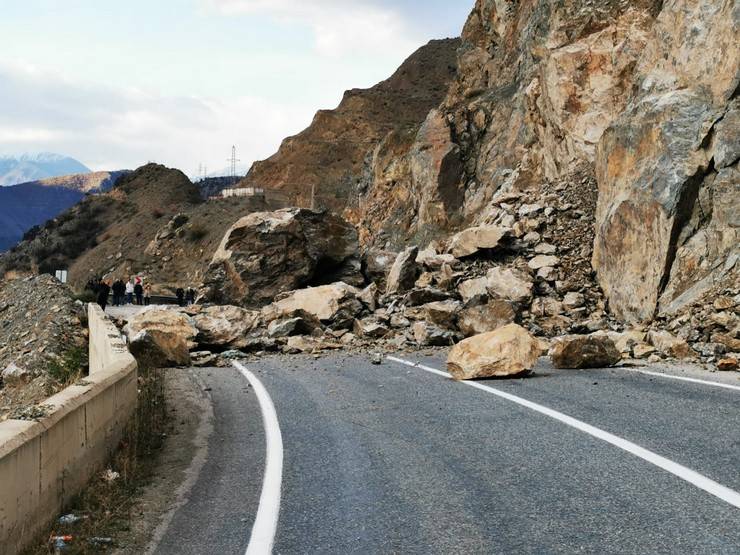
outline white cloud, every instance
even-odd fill
[[[304,105],[288,105],[254,97],[220,98],[172,97],[160,96],[133,89],[123,90],[74,82],[59,75],[13,65],[0,68],[0,152],[37,151],[52,151],[76,157],[93,169],[133,168],[151,160],[179,168],[192,176],[201,162],[214,170],[226,167],[232,144],[236,144],[239,156],[246,165],[257,159],[265,158],[274,152],[283,138],[300,130],[309,124],[315,107]]]
[[[249,14],[270,16],[280,20],[307,25],[313,32],[316,50],[319,54],[332,57],[364,55],[376,56],[401,52],[408,54],[419,46],[422,37],[415,37],[399,12],[388,7],[375,4],[365,0],[204,0],[206,6],[227,15]]]

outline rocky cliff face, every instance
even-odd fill
[[[418,132],[392,133],[375,149],[366,180],[367,192],[355,214],[364,243],[388,248],[443,237],[462,225],[497,223],[508,216],[498,208],[502,196],[519,192],[534,203],[556,190],[559,196],[588,184],[599,194],[594,226],[580,236],[585,257],[591,259],[613,312],[625,321],[650,320],[659,311],[673,314],[713,288],[737,288],[738,158],[739,133],[736,94],[740,70],[736,31],[740,18],[740,9],[733,0],[606,0],[602,2],[526,0],[478,0],[463,32],[456,77],[445,100],[429,114]],[[586,201],[582,209],[593,217],[593,207]],[[584,191],[584,202],[593,194]]]
[[[458,39],[434,40],[416,52],[387,80],[369,89],[354,89],[346,92],[342,101],[336,109],[319,111],[310,127],[296,136],[285,139],[278,152],[267,160],[255,163],[240,186],[263,186],[288,205],[308,207],[315,190],[316,206],[340,210],[356,202],[358,185],[365,170],[365,162],[379,142],[393,130],[403,134],[419,127],[430,110],[441,102],[455,73]]]

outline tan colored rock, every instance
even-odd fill
[[[575,292],[570,292],[565,295],[563,302],[563,307],[568,310],[572,310],[583,307],[585,304],[585,299],[583,294]]]
[[[558,279],[559,275],[558,271],[554,267],[546,266],[541,268],[537,272],[537,277],[545,281],[552,282],[556,281]]]
[[[695,356],[694,352],[688,344],[682,339],[676,337],[666,331],[658,330],[652,330],[648,332],[648,341],[661,352],[674,358],[680,359],[691,358]]]
[[[308,336],[293,336],[288,338],[285,349],[288,353],[315,353],[324,350],[328,350],[339,349],[343,347],[341,343]]]
[[[178,365],[186,365],[190,363],[189,351],[197,345],[195,341],[198,331],[190,317],[176,310],[166,309],[149,309],[138,314],[130,319],[124,330],[129,340],[131,351],[135,356],[146,357],[152,362],[159,366]]]
[[[424,315],[424,319],[441,327],[449,329],[455,327],[458,315],[462,307],[460,302],[453,300],[440,301],[428,303],[420,307]]]
[[[560,335],[567,332],[572,324],[572,320],[566,316],[562,315],[556,315],[538,319],[537,323],[548,336]]]
[[[538,270],[545,267],[554,267],[558,265],[560,261],[558,257],[550,255],[538,255],[533,258],[528,262],[528,266],[533,270]]]
[[[451,254],[456,258],[461,258],[474,255],[483,250],[492,250],[498,248],[509,234],[511,230],[490,225],[492,226],[480,226],[467,229],[455,235],[451,240],[449,248]]]
[[[729,352],[740,352],[740,339],[736,338],[729,334],[714,333],[711,337],[712,342],[721,344],[725,346]]]
[[[603,368],[612,366],[621,361],[621,354],[608,336],[599,334],[593,334],[586,336],[567,336],[559,338],[551,346],[549,354],[553,364],[557,368],[579,369],[588,368]]]
[[[458,265],[459,261],[451,254],[438,254],[437,250],[431,246],[423,250],[419,251],[416,260],[417,263],[431,270],[440,270],[445,263],[452,267]]]
[[[411,247],[399,253],[388,274],[386,282],[386,294],[396,294],[403,293],[413,288],[415,284],[419,270],[416,260],[418,253],[418,247]]]
[[[351,326],[356,318],[362,310],[362,304],[356,299],[359,291],[355,288],[342,282],[334,283],[334,284],[298,290],[291,292],[279,300],[263,308],[262,312],[264,320],[269,322],[278,318],[288,316],[298,310],[302,310],[314,316],[323,322]]]
[[[530,311],[533,315],[541,317],[546,316],[556,316],[563,313],[563,304],[555,299],[547,297],[537,297],[532,303],[530,307]]]
[[[739,367],[739,364],[737,359],[733,357],[729,357],[721,359],[717,362],[717,366],[718,370],[723,371],[737,371]]]
[[[192,322],[198,331],[196,341],[199,345],[206,346],[221,347],[231,349],[239,349],[245,346],[246,336],[260,325],[261,313],[257,311],[252,311],[239,307],[225,305],[227,306],[210,306],[204,308],[192,316]]]
[[[636,330],[626,330],[622,332],[607,332],[607,334],[612,340],[619,351],[624,354],[631,355],[633,347],[639,344],[644,344],[646,338],[646,334],[644,331]]]
[[[373,313],[377,308],[378,288],[377,284],[373,282],[359,293],[356,297]]]
[[[458,286],[458,292],[465,303],[484,300],[488,297],[488,287],[489,279],[484,277],[463,281]]]
[[[519,303],[527,303],[531,300],[533,292],[533,285],[530,275],[516,269],[501,267],[494,267],[486,274],[487,286],[487,290],[492,296]]]
[[[556,246],[548,243],[541,243],[536,245],[534,249],[537,254],[551,255],[556,254],[557,250]]]
[[[461,311],[458,318],[458,327],[465,337],[469,337],[482,334],[493,331],[499,328],[514,322],[516,314],[510,302],[497,299],[491,299],[487,304],[469,307]]]
[[[638,343],[633,346],[632,351],[634,359],[643,359],[647,358],[656,352],[656,348],[652,346],[645,343]]]
[[[453,347],[449,354],[446,367],[454,379],[461,380],[501,376],[514,376],[529,372],[535,365],[540,355],[540,345],[537,339],[526,330],[515,324],[509,324],[491,332],[471,337],[462,341]]]
[[[2,372],[2,384],[16,387],[24,385],[30,382],[34,378],[31,372],[15,363],[10,363]]]
[[[367,318],[360,320],[355,320],[353,328],[354,334],[359,337],[376,338],[381,338],[387,335],[390,331],[388,327],[372,318]]]

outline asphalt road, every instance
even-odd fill
[[[274,552],[282,554],[335,553],[339,554],[586,553],[740,553],[740,510],[668,472],[628,452],[511,401],[422,370],[387,361],[377,367],[361,356],[335,355],[327,358],[277,357],[246,365],[263,382],[277,410],[284,448],[282,494]],[[477,382],[559,411],[637,444],[736,491],[740,491],[740,391],[617,370],[559,371],[543,366],[531,378]],[[192,370],[212,395],[215,419],[207,461],[185,505],[177,511],[156,552],[162,554],[245,553],[258,506],[265,459],[264,430],[258,401],[245,378],[233,368]],[[432,367],[445,369],[441,357],[412,358]]]

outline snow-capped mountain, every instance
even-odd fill
[[[82,163],[70,157],[52,153],[29,153],[16,156],[0,155],[0,186],[6,186],[35,181],[47,178],[86,173],[92,171]]]

